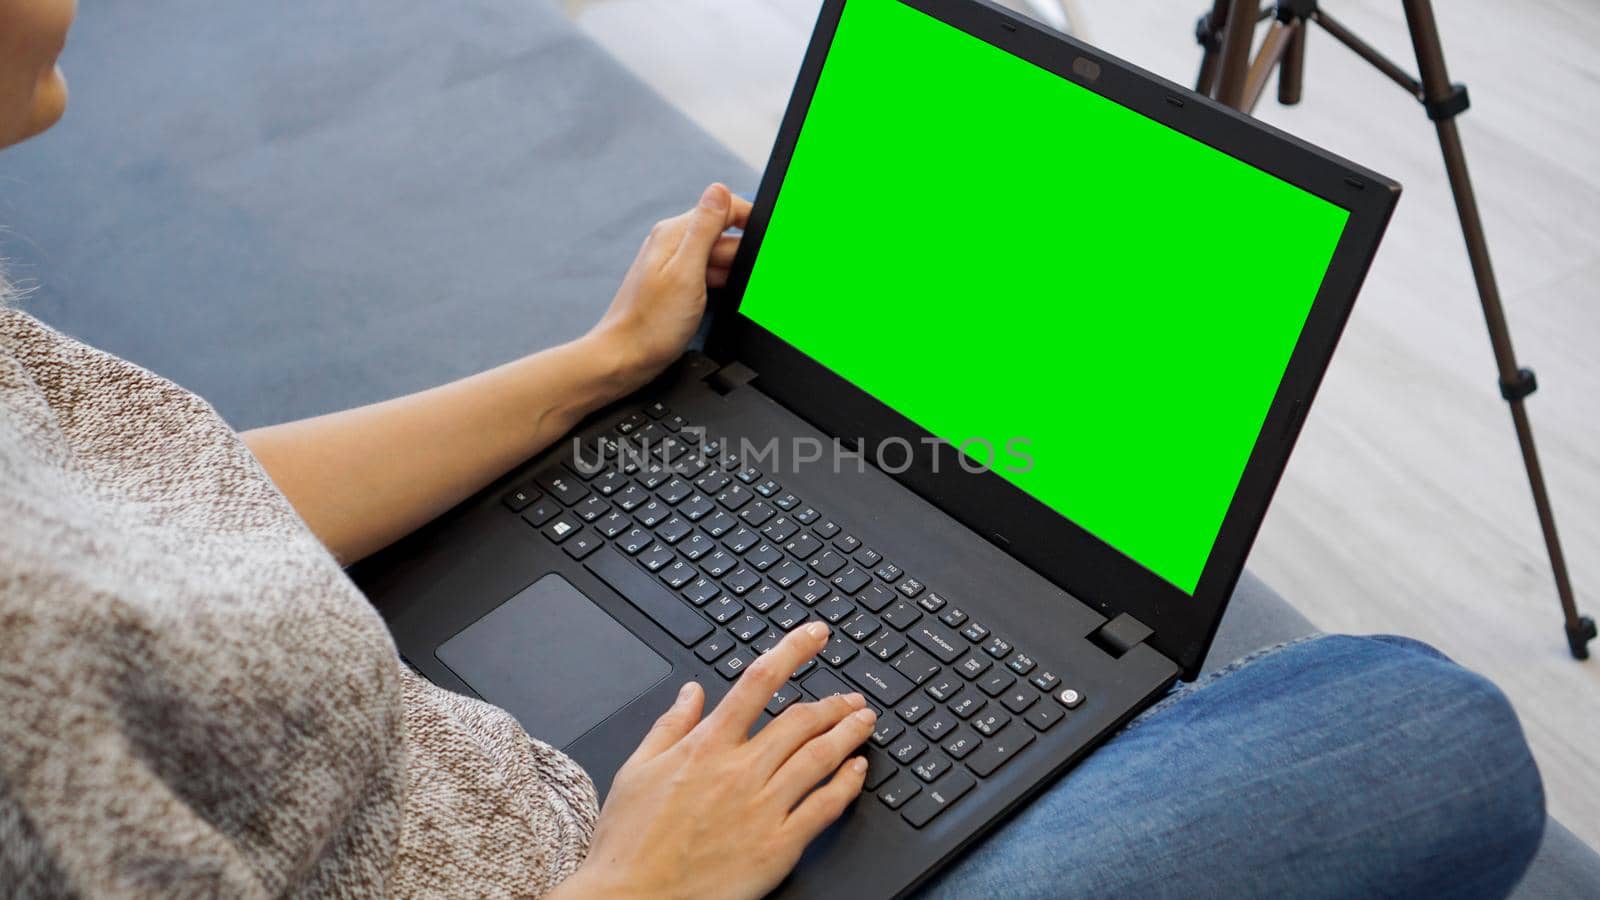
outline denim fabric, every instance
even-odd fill
[[[1191,685],[1181,685],[931,882],[923,896],[1007,898],[1058,897],[1495,897],[1511,892],[1538,848],[1545,821],[1542,785],[1518,722],[1499,689],[1423,644],[1396,637],[1321,636],[1307,638],[1254,654]]]

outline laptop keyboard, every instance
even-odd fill
[[[797,701],[859,691],[881,712],[866,753],[869,764],[864,790],[916,828],[923,827],[978,786],[1084,702],[1084,695],[945,596],[874,550],[864,539],[787,490],[777,479],[743,463],[716,440],[702,441],[688,421],[658,401],[626,419],[558,471],[506,493],[503,504],[623,596],[723,677],[732,680],[791,629],[817,618],[829,623],[833,635],[823,650],[772,696],[766,711],[775,716]]]

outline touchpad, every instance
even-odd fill
[[[434,655],[483,698],[511,713],[529,734],[558,748],[564,747],[669,674],[671,665],[560,575],[550,574],[535,582],[438,647]]]

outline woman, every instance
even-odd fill
[[[854,800],[863,778],[855,750],[874,723],[860,696],[796,706],[751,738],[747,731],[773,688],[826,641],[826,627],[801,628],[749,669],[714,711],[690,683],[618,774],[602,811],[582,770],[493,707],[433,688],[400,665],[384,627],[339,569],[403,535],[557,439],[587,413],[641,386],[678,355],[702,316],[707,285],[724,280],[749,205],[713,185],[694,208],[651,232],[604,318],[583,338],[451,385],[375,406],[235,436],[203,402],[135,367],[75,343],[16,310],[0,311],[0,891],[9,895],[330,894],[755,897],[778,883],[808,842]],[[944,895],[1506,893],[1530,859],[1544,821],[1539,780],[1511,710],[1493,686],[1404,639],[1326,637],[1271,649],[1169,697],[937,879],[929,889]],[[0,0],[0,146],[48,129],[65,108],[65,85],[54,65],[73,14],[71,0]]]

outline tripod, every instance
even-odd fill
[[[1595,620],[1578,614],[1524,400],[1538,388],[1533,370],[1518,366],[1500,299],[1455,117],[1469,107],[1466,86],[1449,82],[1431,0],[1402,0],[1421,77],[1414,78],[1320,8],[1316,0],[1279,0],[1261,9],[1255,0],[1214,0],[1212,9],[1197,22],[1196,37],[1204,49],[1196,90],[1247,114],[1253,112],[1274,69],[1278,71],[1278,100],[1288,106],[1301,101],[1306,40],[1311,23],[1317,25],[1419,100],[1435,125],[1499,373],[1500,392],[1509,405],[1565,618],[1565,631],[1572,656],[1580,660],[1589,658],[1588,643],[1596,637]],[[1266,36],[1253,61],[1250,57],[1257,23],[1272,20]]]

